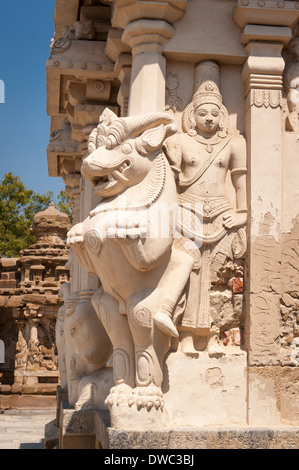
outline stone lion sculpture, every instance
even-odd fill
[[[150,425],[155,414],[160,421],[164,403],[161,388],[163,377],[163,361],[169,349],[171,336],[178,336],[176,325],[181,311],[180,300],[193,266],[193,258],[187,253],[173,248],[177,215],[176,210],[177,192],[173,173],[162,149],[164,140],[178,130],[173,118],[168,113],[157,113],[119,118],[107,109],[101,117],[98,128],[92,132],[89,142],[89,154],[82,163],[81,174],[93,184],[95,193],[103,199],[83,222],[74,226],[68,234],[68,241],[82,266],[88,271],[98,275],[101,285],[92,298],[92,303],[102,324],[105,328],[113,346],[113,366],[115,386],[111,389],[105,403],[110,407],[112,426],[117,427],[119,419],[131,419],[134,409],[147,416]]]

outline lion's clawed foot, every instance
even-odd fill
[[[67,236],[67,243],[72,247],[76,246],[80,246],[83,244],[84,240],[84,234],[83,225],[82,223],[78,223],[73,227],[71,229],[68,233]]]
[[[128,403],[130,407],[136,404],[137,409],[146,408],[149,412],[152,408],[159,409],[163,410],[164,404],[163,395],[161,389],[154,385],[144,387],[136,387],[132,392],[129,398]]]
[[[130,395],[132,391],[132,387],[128,385],[123,383],[112,387],[108,396],[105,401],[106,406],[110,407],[114,405],[119,405],[127,403]]]

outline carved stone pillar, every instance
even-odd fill
[[[138,20],[128,24],[123,35],[123,41],[132,47],[132,56],[131,90],[128,109],[129,115],[140,114],[147,112],[163,111],[165,107],[165,85],[166,61],[162,54],[163,47],[173,35],[175,31],[173,27],[168,23],[164,21],[150,20]]]
[[[248,174],[249,216],[248,233],[249,245],[248,249],[246,289],[247,329],[246,341],[248,350],[249,370],[248,378],[249,392],[248,399],[249,409],[248,416],[249,424],[256,425],[263,423],[277,424],[280,418],[277,408],[277,391],[275,387],[279,373],[280,300],[281,290],[281,229],[282,215],[281,211],[282,189],[282,78],[284,67],[284,61],[281,55],[283,46],[290,38],[290,28],[253,25],[246,25],[243,34],[243,43],[247,44],[248,59],[243,68],[242,76],[245,87],[245,116],[248,147]]]
[[[119,28],[123,28],[124,32],[121,41],[132,48],[132,65],[130,87],[130,94],[128,110],[128,115],[132,115],[165,110],[165,87],[166,61],[163,55],[163,49],[168,40],[174,36],[175,28],[171,25],[180,18],[184,13],[187,2],[174,1],[170,2],[158,2],[150,0],[142,1],[116,1],[115,4],[112,25]]]

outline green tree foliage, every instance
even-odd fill
[[[71,205],[69,196],[66,195],[65,191],[60,191],[58,195],[58,202],[56,205],[57,210],[58,210],[65,213],[69,216],[70,222],[72,223],[73,216],[72,213],[72,207]]]
[[[0,183],[0,255],[3,257],[16,257],[20,256],[20,251],[26,248],[35,242],[35,237],[30,234],[30,227],[35,214],[46,209],[53,200],[53,192],[51,191],[39,194],[25,187],[19,176],[16,176],[11,172],[4,175],[3,179]],[[56,206],[58,210],[69,214],[71,209],[68,198],[62,190],[58,197],[59,202]]]

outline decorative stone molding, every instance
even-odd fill
[[[87,62],[80,60],[80,61],[59,60],[49,59],[47,62],[47,67],[57,68],[61,69],[70,68],[77,70],[85,70],[98,72],[100,71],[104,73],[106,73],[113,72],[114,68],[114,66],[109,64],[104,64],[91,62]]]
[[[254,106],[259,107],[266,107],[264,108],[272,107],[270,108],[282,107],[282,94],[280,90],[255,89],[254,89],[249,92],[246,98],[245,103],[245,112],[248,107]]]
[[[288,1],[266,0],[238,0],[234,10],[234,19],[239,26],[243,29],[247,24],[254,25],[287,26],[293,28],[299,20],[299,5],[298,1]]]

